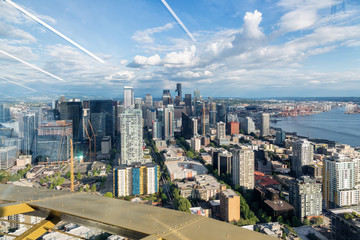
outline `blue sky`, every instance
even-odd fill
[[[45,97],[56,98],[62,95],[75,95],[96,96],[112,98],[121,97],[123,86],[130,85],[134,87],[136,96],[142,96],[148,93],[160,97],[163,88],[175,90],[176,82],[181,82],[185,93],[192,93],[194,89],[199,88],[203,96],[224,97],[329,96],[360,96],[360,5],[357,0],[345,0],[345,8],[331,14],[331,7],[344,2],[335,0],[241,0],[166,0],[197,41],[190,38],[160,0],[75,0],[17,0],[13,1],[106,62],[101,63],[2,0],[0,4],[0,49],[32,64],[67,81],[62,82],[39,71],[31,68],[0,53],[0,98],[20,97]],[[14,82],[32,89],[36,92],[14,84]]]

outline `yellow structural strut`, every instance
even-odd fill
[[[37,224],[33,227],[28,230],[22,234],[15,238],[15,240],[27,239],[28,240],[35,240],[40,237],[50,229],[54,227],[57,223],[61,221],[61,220],[59,217],[55,216],[49,216],[49,217]]]
[[[8,204],[0,205],[0,217],[5,217],[14,215],[19,214],[31,212],[36,210],[34,209],[25,203],[10,203],[12,204]]]

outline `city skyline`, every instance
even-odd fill
[[[324,96],[356,96],[360,88],[358,81],[359,46],[360,38],[359,4],[355,0],[341,1],[324,0],[320,2],[304,1],[300,4],[296,1],[246,1],[242,2],[230,1],[166,1],[196,41],[193,41],[161,1],[140,1],[130,2],[120,1],[92,2],[78,1],[70,4],[62,1],[22,1],[13,1],[104,61],[102,63],[25,15],[5,1],[0,2],[0,32],[3,39],[0,44],[0,50],[38,67],[60,79],[54,78],[29,67],[0,52],[1,73],[0,89],[0,98],[23,97],[45,97],[56,98],[61,95],[82,95],[115,98],[121,97],[124,86],[129,85],[137,89],[137,96],[143,96],[148,93],[156,97],[161,95],[161,89],[171,89],[174,96],[176,83],[182,83],[182,93],[192,93],[194,89],[199,88],[203,96],[227,97]]]

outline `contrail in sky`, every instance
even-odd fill
[[[16,82],[2,78],[0,78],[0,80],[1,80],[11,83],[15,85],[17,85],[26,89],[30,90],[34,92],[39,92],[36,90],[31,88]]]
[[[30,67],[46,74],[47,75],[52,77],[56,79],[61,81],[66,82],[65,80],[50,73],[38,67],[23,60],[15,56],[0,49],[0,53],[1,53],[7,56],[24,64]]]
[[[194,42],[196,42],[195,38],[193,36],[186,27],[183,23],[178,17],[176,14],[168,4],[165,0],[161,0],[164,5],[176,20],[181,26],[183,29]]]
[[[34,20],[40,24],[53,32],[76,47],[95,59],[100,62],[104,64],[106,62],[94,54],[89,51],[83,47],[66,36],[49,25],[40,19],[24,9],[15,3],[10,0],[3,0],[8,3],[26,15]]]

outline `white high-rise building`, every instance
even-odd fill
[[[220,121],[220,122],[217,123],[216,128],[216,135],[217,139],[225,139],[226,137],[226,125],[225,123]]]
[[[263,137],[268,136],[270,133],[270,115],[266,113],[262,113],[261,118],[260,132],[260,136]]]
[[[245,131],[246,134],[255,133],[255,125],[252,119],[253,118],[247,117],[245,118],[243,118],[241,124],[241,129]]]
[[[124,108],[133,108],[135,107],[134,96],[134,91],[133,87],[129,86],[125,86],[124,89]]]
[[[323,187],[323,192],[324,206],[328,209],[355,205],[359,205],[359,191],[356,185],[355,174],[355,161],[341,154],[335,153],[332,159],[326,159],[324,162]]]
[[[120,125],[121,129],[121,163],[128,165],[134,162],[138,162],[142,161],[143,157],[143,140],[142,117],[142,111],[139,109],[126,108],[121,114],[120,121],[121,121]]]
[[[309,141],[305,140],[301,140],[293,143],[293,152],[292,165],[292,169],[295,173],[298,178],[302,175],[304,166],[309,165],[313,163],[313,159],[314,153],[313,146]]]
[[[254,173],[255,168],[254,151],[250,149],[243,147],[242,148],[236,149],[232,149],[232,156],[233,154],[231,165],[232,180],[234,185],[238,185],[243,187],[247,189],[254,189],[255,184]]]

